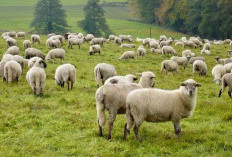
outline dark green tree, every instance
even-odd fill
[[[79,25],[82,29],[88,33],[90,33],[94,35],[95,36],[107,36],[112,33],[108,26],[104,17],[104,11],[100,4],[99,5],[99,0],[89,0],[87,4],[84,8],[85,19],[79,23]]]
[[[36,32],[44,34],[51,33],[61,33],[66,32],[66,28],[68,27],[65,17],[66,18],[65,10],[61,8],[63,7],[62,6],[59,0],[39,0],[37,4],[36,5],[34,15],[34,19],[31,23],[31,27],[33,27]]]

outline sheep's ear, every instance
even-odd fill
[[[140,73],[136,73],[136,75],[141,76],[143,75]]]
[[[181,83],[180,86],[187,86],[187,84],[185,83]]]
[[[201,87],[201,84],[197,83],[194,85],[197,87]]]

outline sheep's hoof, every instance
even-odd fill
[[[40,97],[44,97],[43,92],[42,94],[41,92]]]

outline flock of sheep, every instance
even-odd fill
[[[176,136],[181,132],[180,120],[184,118],[188,118],[193,112],[196,106],[197,90],[201,85],[192,79],[188,79],[180,84],[180,88],[171,91],[153,88],[155,85],[155,74],[149,70],[139,74],[141,77],[139,83],[136,83],[137,77],[130,74],[123,76],[118,75],[114,66],[106,63],[98,63],[94,69],[94,74],[98,89],[95,96],[96,100],[97,118],[99,129],[99,135],[103,137],[103,130],[106,120],[105,110],[109,111],[109,128],[108,139],[111,139],[113,124],[116,118],[117,114],[126,114],[126,122],[124,130],[124,139],[126,139],[131,127],[134,125],[134,131],[136,139],[140,140],[139,132],[139,128],[143,121],[154,122],[161,122],[172,121]],[[103,47],[106,42],[113,42],[123,48],[131,49],[137,46],[131,43],[133,40],[131,35],[110,35],[108,39],[95,37],[91,33],[85,36],[81,33],[68,33],[64,35],[48,34],[46,42],[47,48],[51,49],[46,56],[40,49],[32,48],[35,43],[41,44],[40,36],[36,34],[31,35],[31,40],[24,40],[23,45],[25,52],[25,58],[19,55],[19,48],[17,45],[17,38],[22,38],[26,39],[26,32],[4,32],[1,37],[5,39],[8,48],[4,54],[0,63],[0,77],[3,77],[3,81],[10,82],[18,82],[26,64],[30,68],[26,75],[26,79],[32,88],[34,95],[38,95],[43,96],[46,78],[45,68],[47,67],[46,61],[52,60],[54,65],[56,57],[60,59],[60,62],[65,59],[66,51],[61,47],[67,38],[68,42],[68,48],[73,48],[76,44],[80,49],[82,44],[86,42],[90,44],[89,55],[92,55],[96,53],[100,54]],[[193,48],[202,47],[201,54],[210,57],[211,44],[218,45],[229,44],[232,48],[232,42],[229,38],[223,41],[211,41],[197,37],[190,37],[189,41],[185,36],[179,40],[175,40],[172,37],[168,39],[164,34],[158,40],[150,38],[141,39],[137,37],[136,41],[141,44],[137,49],[137,53],[131,50],[125,52],[119,57],[119,61],[133,59],[137,56],[143,57],[147,54],[146,46],[153,53],[171,56],[170,60],[164,60],[161,64],[161,72],[165,71],[167,72],[178,73],[179,66],[186,68],[189,64],[193,65],[193,72],[199,73],[199,76],[206,75],[208,70],[204,57],[199,57],[189,49],[184,50],[181,56],[177,56],[178,54],[172,46],[173,42],[177,46],[182,46],[185,48]],[[228,94],[231,98],[232,86],[232,51],[228,50],[228,54],[230,57],[222,59],[218,57],[214,58],[217,64],[212,70],[212,74],[216,84],[223,83],[219,93],[219,98],[226,87],[229,86]],[[73,88],[76,78],[76,67],[71,64],[61,64],[56,70],[54,78],[57,84],[63,87],[66,82],[68,89]]]

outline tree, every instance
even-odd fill
[[[31,27],[34,27],[35,31],[39,33],[45,34],[52,33],[61,33],[66,32],[66,27],[68,27],[67,23],[65,18],[66,18],[65,10],[63,8],[62,10],[62,5],[61,5],[59,0],[39,0],[37,4],[36,5],[34,15],[34,19],[31,23]]]
[[[82,29],[88,33],[90,33],[94,35],[95,36],[103,36],[101,35],[107,36],[112,33],[108,26],[104,17],[104,11],[102,7],[100,6],[99,1],[100,0],[89,0],[87,4],[84,8],[85,19],[79,23],[79,25]]]

